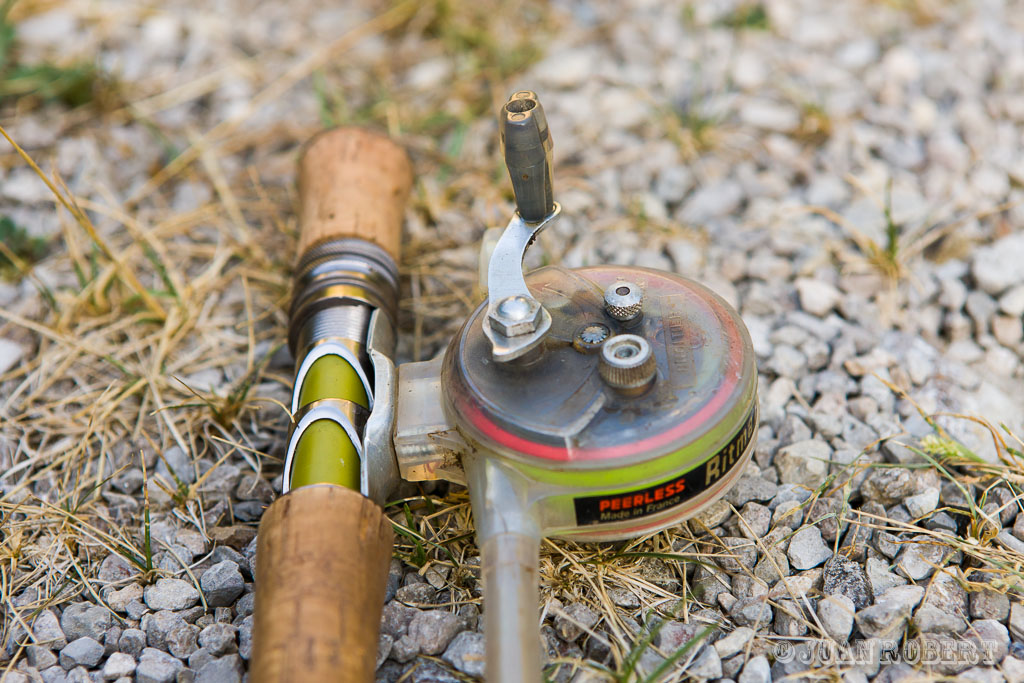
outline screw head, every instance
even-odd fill
[[[584,325],[578,329],[573,340],[573,347],[578,351],[585,353],[590,353],[597,350],[611,334],[609,327],[603,323],[595,322]]]
[[[539,302],[531,297],[520,295],[514,295],[501,300],[493,310],[488,319],[493,329],[508,337],[531,333],[535,331],[539,322],[541,310],[541,306]]]
[[[625,281],[617,281],[605,290],[604,295],[605,309],[612,318],[621,322],[633,321],[642,313],[643,291],[637,284]]]
[[[657,368],[651,345],[641,336],[630,334],[621,334],[613,337],[604,343],[600,356],[599,374],[608,385],[621,392],[629,394],[642,393],[655,378]]]

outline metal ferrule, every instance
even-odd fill
[[[320,243],[307,250],[298,266],[296,284],[290,312],[290,328],[289,343],[293,354],[325,335],[349,338],[358,322],[352,315],[336,315],[318,316],[311,327],[306,324],[313,315],[326,310],[338,311],[363,306],[384,311],[394,325],[399,286],[397,266],[387,252],[372,243],[357,239],[340,239]],[[365,323],[369,314],[367,310],[363,313],[361,342],[365,340]]]
[[[317,420],[329,420],[341,426],[354,447],[360,461],[360,491],[381,504],[397,483],[397,469],[390,440],[394,419],[394,330],[399,285],[397,267],[389,255],[374,244],[358,239],[339,239],[318,244],[307,251],[300,260],[290,314],[289,346],[298,361],[291,404],[294,420],[286,455],[285,490],[290,488],[296,450],[304,432]],[[340,398],[322,398],[305,405],[299,405],[305,383],[315,362],[327,355],[339,356],[352,368],[362,385],[369,403],[369,411],[351,401]]]

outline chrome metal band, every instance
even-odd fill
[[[362,440],[356,422],[365,423],[367,411],[349,401],[329,398],[315,401],[304,407],[295,417],[294,427],[290,435],[285,459],[283,493],[287,493],[290,489],[295,454],[298,443],[305,431],[316,421],[326,419],[334,422],[342,427],[356,451],[361,463],[365,460]]]
[[[384,311],[394,324],[396,318],[399,287],[397,265],[383,249],[367,241],[356,239],[342,239],[319,243],[307,250],[300,260],[290,314],[291,321],[289,343],[294,354],[299,349],[299,336],[308,318],[318,312],[345,304],[362,304]]]

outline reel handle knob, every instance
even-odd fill
[[[549,216],[554,209],[552,169],[552,154],[553,144],[544,112],[535,92],[529,91],[520,91],[513,94],[501,110],[500,140],[513,188],[519,214],[526,223],[537,223]]]

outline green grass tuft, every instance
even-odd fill
[[[0,100],[30,96],[47,103],[58,102],[70,107],[77,107],[94,102],[105,84],[105,78],[93,64],[86,62],[79,62],[64,66],[46,62],[27,64],[19,62],[17,51],[17,32],[14,24],[8,16],[14,0],[8,0],[0,6]]]
[[[749,29],[754,30],[767,30],[770,26],[769,19],[764,5],[757,3],[744,3],[718,21],[718,25],[737,30]]]
[[[0,242],[4,247],[0,252],[0,275],[11,276],[20,271],[19,262],[23,264],[31,264],[37,262],[47,255],[47,241],[41,238],[30,236],[25,229],[18,225],[9,216],[0,216]]]

